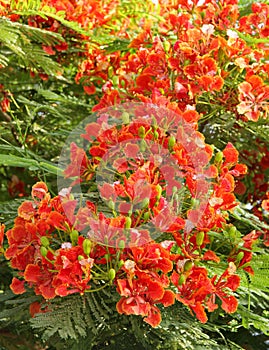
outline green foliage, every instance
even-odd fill
[[[8,343],[7,337],[0,333],[0,349],[11,350],[36,348],[33,344],[37,336],[42,336],[50,350],[99,350],[108,348],[118,350],[129,348],[135,350],[168,349],[166,350],[242,349],[239,345],[232,343],[224,333],[241,327],[254,328],[268,334],[269,276],[269,259],[267,249],[257,248],[253,258],[254,277],[250,276],[241,271],[242,284],[238,292],[242,302],[234,318],[221,316],[218,324],[214,323],[214,314],[208,324],[203,325],[196,321],[185,307],[178,303],[172,307],[162,309],[163,322],[156,330],[144,323],[140,317],[119,315],[114,308],[119,295],[105,289],[97,293],[87,293],[79,298],[75,295],[64,298],[57,298],[43,305],[48,308],[49,312],[37,314],[29,323],[29,304],[41,299],[28,293],[24,298],[16,297],[10,292],[0,295],[0,325],[17,331],[8,334],[13,344]],[[40,44],[48,46],[59,44],[64,38],[59,34],[0,18],[0,52],[1,82],[13,94],[10,114],[0,112],[0,161],[2,168],[0,172],[1,187],[0,220],[9,228],[17,214],[17,209],[22,200],[8,197],[5,184],[12,174],[18,174],[18,168],[23,168],[26,181],[30,186],[32,179],[47,179],[50,187],[55,186],[55,175],[59,174],[57,158],[68,134],[80,121],[89,115],[96,101],[84,95],[82,87],[72,82],[80,59],[70,54],[71,59],[64,66],[43,51]],[[220,111],[212,108],[206,120],[201,119],[199,127],[206,137],[207,142],[214,144],[216,148],[223,149],[228,141],[232,142],[239,151],[247,149],[250,141],[255,148],[255,140],[269,141],[269,126],[262,120],[254,123],[237,120],[232,113]],[[11,7],[14,12],[23,16],[37,16],[55,19],[64,27],[79,34],[90,36],[92,47],[100,45],[108,54],[118,51],[127,52],[130,39],[118,38],[110,34],[110,29],[96,28],[92,31],[83,30],[76,22],[67,21],[63,12],[47,7],[42,8],[39,0],[18,1],[12,0]],[[243,235],[254,229],[262,231],[269,229],[269,225],[261,221],[241,204],[229,217]],[[145,1],[121,1],[118,20],[132,16],[132,24],[144,17],[153,17],[144,13],[148,5]],[[0,261],[2,290],[7,289],[12,277],[7,264]],[[241,16],[250,13],[251,5],[255,1],[241,0],[240,5]],[[50,75],[50,80],[41,82],[39,78],[29,77],[29,70]],[[240,33],[241,37],[250,44],[268,42],[268,38],[258,39]],[[31,342],[24,340],[22,334],[32,335]],[[30,144],[29,136],[38,142]],[[227,237],[223,235],[223,243],[225,247]],[[17,344],[17,338],[23,339]],[[129,37],[135,36],[135,31]]]
[[[54,300],[48,304],[50,312],[36,315],[31,321],[31,326],[40,334],[45,341],[56,349],[60,350],[69,348],[73,350],[84,350],[86,345],[87,349],[102,349],[108,347],[112,350],[123,350],[128,342],[128,348],[134,350],[142,349],[149,350],[154,348],[156,349],[195,350],[199,349],[218,350],[221,343],[223,349],[242,349],[238,346],[234,345],[222,335],[215,325],[209,324],[205,327],[192,317],[187,309],[180,304],[176,304],[174,307],[162,310],[163,317],[163,321],[159,327],[155,329],[144,323],[140,317],[134,316],[129,317],[120,315],[115,312],[115,304],[117,295],[102,289],[99,293],[91,293],[81,296],[81,302],[78,303],[77,296],[71,296],[67,298],[59,300]]]
[[[61,66],[56,62],[37,44],[42,43],[46,45],[51,45],[56,44],[63,40],[59,34],[46,31],[38,28],[34,28],[22,23],[12,22],[6,18],[2,17],[0,20],[0,63],[5,67],[9,65],[15,64],[22,67],[26,67],[35,71],[39,71],[41,70],[47,74],[54,76],[57,76],[62,70]]]

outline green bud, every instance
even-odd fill
[[[162,194],[162,188],[160,184],[157,184],[156,187],[157,193],[158,191],[157,198],[157,199],[161,199],[160,198]]]
[[[229,234],[231,238],[235,238],[237,229],[235,228],[237,227],[233,226],[229,228]]]
[[[178,281],[178,285],[183,285],[181,284],[185,283],[185,276],[182,274],[179,279]]]
[[[123,112],[121,117],[124,124],[129,124],[130,120],[129,115],[127,112]]]
[[[159,138],[159,134],[155,129],[153,134],[155,139],[158,139]]]
[[[85,239],[83,242],[83,250],[86,255],[89,255],[91,250],[92,243],[89,239]]]
[[[244,257],[244,252],[242,251],[238,253],[236,257],[236,262],[240,262]]]
[[[191,260],[187,260],[185,263],[183,268],[184,272],[186,272],[190,271],[193,266],[193,262]]]
[[[78,257],[78,261],[84,260],[86,258],[84,256],[80,255]]]
[[[40,247],[40,252],[43,257],[46,257],[48,252],[47,248],[43,246]]]
[[[172,150],[174,145],[175,145],[176,141],[175,137],[173,136],[171,136],[168,141],[168,147],[170,151]]]
[[[76,244],[78,239],[78,235],[79,235],[77,230],[73,230],[70,234],[70,236],[72,243]]]
[[[124,240],[120,240],[118,244],[118,246],[120,249],[124,249],[125,248],[125,244]]]
[[[119,77],[115,75],[112,77],[112,82],[114,86],[118,86],[119,84]]]
[[[109,254],[105,254],[104,257],[107,261],[110,259],[110,255]]]
[[[108,276],[109,280],[112,280],[110,281],[114,280],[116,274],[115,269],[111,268],[108,272]]]
[[[118,263],[118,267],[120,268],[124,265],[124,261],[122,260],[121,259]]]
[[[140,126],[138,130],[138,136],[143,139],[144,139],[145,135],[145,127],[144,126]]]
[[[47,247],[51,244],[50,243],[47,237],[46,236],[42,236],[40,239],[42,246]]]
[[[143,208],[143,209],[148,207],[150,199],[149,201],[149,198],[144,198],[142,202],[141,203],[141,208]]]
[[[164,50],[167,54],[168,53],[171,47],[171,45],[169,41],[165,40],[163,43]]]
[[[115,202],[113,200],[109,200],[107,204],[108,207],[113,210],[115,209]]]
[[[216,157],[215,155],[214,163],[217,164],[221,162],[223,158],[223,152],[219,151],[221,152],[217,152]]]
[[[149,213],[148,211],[143,214],[143,219],[146,221],[148,221],[150,216],[150,211]]]
[[[196,236],[196,242],[197,246],[201,246],[204,240],[204,235],[205,235],[203,231],[199,231]]]
[[[126,217],[125,220],[125,228],[129,229],[130,228],[132,223],[132,219],[130,217]]]
[[[110,79],[113,75],[114,71],[112,66],[109,66],[108,71],[108,76]]]
[[[140,144],[140,148],[141,152],[145,152],[147,148],[147,144],[145,140],[143,139],[142,139]]]

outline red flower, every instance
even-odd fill
[[[171,278],[173,284],[177,287],[178,291],[175,298],[185,305],[189,306],[192,311],[194,311],[198,319],[203,323],[207,322],[207,318],[203,304],[205,300],[210,294],[214,292],[214,287],[211,282],[207,275],[207,269],[200,267],[196,267],[194,266],[188,276],[185,282],[181,286],[179,283],[179,275],[174,271]]]
[[[91,278],[91,269],[93,265],[94,260],[85,256],[82,246],[82,241],[80,245],[65,249],[58,249],[56,259],[54,265],[54,269],[59,272],[54,276],[52,284],[55,289],[55,293],[60,296],[64,296],[75,293],[82,293],[86,290],[90,288],[89,282]],[[85,259],[78,259],[79,256]]]
[[[265,85],[262,79],[259,76],[253,75],[248,77],[245,82],[241,83],[238,88],[239,90],[239,98],[240,102],[237,107],[239,114],[243,114],[246,118],[250,120],[257,121],[259,116],[263,115],[264,117],[268,117],[268,108],[269,90],[269,86]]]
[[[68,177],[78,177],[78,178],[74,183],[82,181],[82,179],[90,180],[92,177],[94,172],[90,162],[87,156],[85,151],[81,148],[79,148],[73,141],[70,146],[70,158],[71,162],[69,166],[65,169],[65,176]]]
[[[41,200],[45,199],[46,195],[47,195],[48,191],[47,185],[43,182],[38,182],[32,186],[32,189],[31,194],[33,199],[37,200]]]
[[[173,292],[169,291],[165,291],[161,283],[157,281],[152,280],[150,276],[144,273],[143,273],[136,279],[117,279],[117,289],[119,293],[122,297],[116,306],[119,313],[128,315],[132,314],[136,315],[140,315],[144,317],[144,321],[155,327],[159,325],[161,321],[161,317],[160,310],[153,304],[159,303],[163,303],[164,306],[168,306],[174,303],[174,299]]]
[[[240,277],[234,274],[235,264],[233,269],[231,265],[220,277],[216,283],[217,276],[212,277],[212,282],[215,287],[215,292],[211,296],[207,303],[209,309],[215,309],[214,303],[215,301],[215,296],[219,297],[222,302],[221,306],[224,311],[228,313],[234,313],[237,309],[238,303],[237,299],[233,296],[227,294],[228,290],[235,291],[239,287],[240,283]]]
[[[172,270],[173,266],[172,262],[170,260],[170,256],[169,252],[165,249],[158,243],[150,243],[146,245],[141,247],[137,247],[131,248],[132,255],[132,259],[136,262],[138,268],[142,270],[161,271],[165,274]]]
[[[244,241],[242,249],[236,249],[235,251],[231,252],[230,257],[228,257],[228,262],[233,262],[237,264],[237,268],[241,267],[248,273],[253,275],[255,273],[254,272],[251,266],[249,265],[252,259],[252,246],[260,236],[262,234],[258,232],[256,232],[255,230],[250,232],[250,233],[243,237],[243,241]],[[243,256],[239,262],[237,262],[238,253],[239,254],[243,254]]]

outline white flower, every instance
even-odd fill
[[[238,34],[234,31],[230,29],[228,29],[227,32],[226,31],[228,37],[232,39],[236,39],[239,38]]]
[[[64,249],[71,249],[72,248],[72,244],[69,242],[65,242],[61,244],[61,248]]]
[[[204,34],[209,36],[213,34],[214,32],[214,26],[211,24],[204,24],[201,28],[201,29]]]

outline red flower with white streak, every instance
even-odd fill
[[[140,315],[144,317],[144,321],[155,327],[159,325],[161,321],[161,312],[155,304],[162,304],[166,307],[174,303],[174,293],[168,290],[166,291],[158,280],[153,280],[150,275],[143,273],[136,279],[117,279],[117,290],[122,297],[116,306],[119,313],[128,315],[132,314],[136,315]]]
[[[269,86],[264,84],[264,81],[260,77],[256,75],[251,76],[246,78],[246,81],[242,83],[238,86],[239,94],[239,101],[241,101],[237,106],[237,110],[239,114],[244,115],[248,120],[257,121],[261,115],[264,118],[268,117],[269,109],[268,105],[269,97]]]

